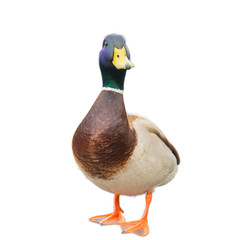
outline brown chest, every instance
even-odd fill
[[[75,158],[77,162],[84,172],[92,177],[104,179],[110,179],[121,169],[125,166],[136,145],[136,136],[135,131],[131,129],[128,122],[123,100],[122,94],[109,91],[102,91],[90,110],[77,129],[73,137],[72,147]]]

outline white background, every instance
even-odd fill
[[[150,234],[146,239],[197,239],[239,239],[240,209],[239,205],[240,165],[239,147],[240,123],[239,105],[240,101],[239,87],[240,73],[240,12],[239,1],[204,0],[198,1],[185,0],[181,1],[124,1],[56,1],[52,0],[30,1],[4,1],[0,2],[0,102],[1,106],[0,143],[0,239],[6,240],[11,239],[50,239],[140,239],[135,234],[122,235],[119,226],[101,227],[88,221],[88,218],[98,214],[111,213],[113,203],[113,195],[98,189],[82,175],[73,158],[71,150],[71,141],[73,133],[91,106],[101,89],[101,79],[98,63],[98,56],[104,36],[110,33],[119,33],[125,35],[131,54],[131,58],[136,67],[127,73],[125,85],[125,100],[127,111],[138,113],[151,119],[159,126],[178,150],[182,161],[176,178],[169,184],[155,191],[149,215]],[[127,220],[136,220],[141,217],[145,204],[144,196],[130,198],[122,196],[121,201]]]

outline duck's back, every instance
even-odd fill
[[[107,91],[103,90],[100,94],[90,110],[77,129],[73,137],[72,146],[74,155],[77,162],[80,167],[86,175],[93,178],[106,179],[110,179],[121,169],[125,166],[127,161],[131,155],[136,145],[136,138],[135,131],[130,128],[123,100],[122,94],[111,91]]]

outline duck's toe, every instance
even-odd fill
[[[109,214],[96,216],[89,219],[90,221],[98,223],[102,225],[112,225],[117,224],[117,225],[125,222],[125,219],[120,210],[115,210],[113,213]]]
[[[122,231],[122,233],[133,233],[143,237],[144,236],[148,235],[149,231],[148,221],[147,220],[143,218],[143,219],[137,221],[125,222],[120,224]]]

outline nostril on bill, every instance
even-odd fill
[[[131,67],[129,63],[126,63],[125,66],[125,67],[128,71]]]

